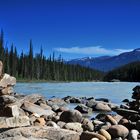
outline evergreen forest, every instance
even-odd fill
[[[3,63],[4,67],[4,72],[16,77],[17,79],[22,80],[38,80],[57,81],[84,81],[101,80],[103,76],[103,73],[99,72],[99,71],[77,65],[72,65],[68,64],[62,59],[61,55],[57,58],[55,58],[55,54],[54,53],[49,55],[48,57],[43,54],[43,52],[42,48],[40,48],[40,52],[36,54],[34,54],[32,40],[29,41],[29,52],[27,53],[22,52],[21,54],[18,54],[17,49],[12,43],[10,47],[5,46],[4,41],[4,36],[3,31],[1,31],[0,36],[0,59]]]

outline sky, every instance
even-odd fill
[[[34,51],[34,53],[38,53],[40,50],[41,45],[45,56],[47,56],[54,51],[57,57],[60,53],[64,59],[71,59],[90,56],[91,57],[96,57],[106,55],[116,55],[128,51],[130,51],[136,48],[140,48],[140,0],[0,0],[0,28],[4,30],[5,45],[10,47],[12,43],[17,47],[19,54],[23,50],[26,54],[29,49],[29,40],[32,39]]]

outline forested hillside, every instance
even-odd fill
[[[4,71],[14,76],[18,79],[35,80],[45,80],[64,81],[83,81],[100,80],[103,76],[104,75],[100,72],[89,68],[87,68],[77,65],[73,65],[65,64],[60,56],[57,58],[56,59],[54,53],[48,57],[47,58],[44,54],[43,56],[43,51],[44,50],[40,49],[40,52],[34,55],[33,50],[33,45],[31,40],[30,39],[29,49],[29,53],[25,54],[23,51],[21,54],[18,54],[16,47],[12,44],[9,51],[8,49],[9,48],[4,46],[4,42],[3,31],[1,31],[0,38],[0,60],[2,60],[4,65]]]
[[[112,71],[108,72],[104,78],[105,81],[111,81],[113,79],[118,79],[122,81],[138,82],[140,81],[140,61],[136,61],[138,62],[134,62],[121,67]]]

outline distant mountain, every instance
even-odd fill
[[[96,69],[102,71],[107,72],[112,70],[129,63],[137,61],[140,61],[140,48],[134,50],[132,50],[134,51],[122,53],[116,56],[105,56],[93,58],[94,57],[87,57],[79,59],[74,59],[67,62],[70,64],[77,64],[88,67]]]

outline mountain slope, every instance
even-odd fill
[[[128,64],[118,68],[107,73],[105,77],[104,76],[104,81],[111,81],[113,79],[118,79],[122,81],[137,82],[139,82],[140,80],[140,62],[134,62],[129,64]]]
[[[107,72],[114,69],[129,63],[137,61],[140,61],[140,48],[139,48],[137,49],[136,49],[130,52],[126,52],[116,56],[105,56],[94,58],[93,57],[91,58],[88,57],[83,59],[84,58],[80,59],[75,59],[67,62],[70,64],[77,64],[88,67],[96,69],[102,71]]]

